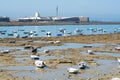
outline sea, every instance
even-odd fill
[[[119,33],[120,31],[120,25],[46,25],[44,26],[0,26],[0,38],[9,38],[24,37],[22,38],[27,37],[50,37],[61,36],[65,36],[80,35],[89,35],[94,34],[92,35],[97,34],[110,34]]]

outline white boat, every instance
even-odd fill
[[[120,78],[113,78],[110,80],[120,80]]]
[[[119,64],[120,64],[120,59],[119,58],[117,59]]]
[[[32,48],[32,52],[37,53],[37,48],[33,47]]]
[[[38,68],[44,68],[46,66],[44,61],[37,60],[36,59],[35,64]]]
[[[67,68],[67,71],[70,73],[76,73],[74,74],[78,73],[78,69],[74,68]]]
[[[92,50],[88,50],[89,55],[90,54],[94,54],[94,53]]]
[[[115,47],[115,50],[120,50],[120,47]]]
[[[0,52],[3,53],[9,53],[11,51],[9,50],[1,50]]]
[[[39,60],[39,56],[35,55],[31,55],[31,59],[38,60]]]
[[[60,43],[60,41],[54,41],[55,45],[56,44]]]
[[[78,65],[79,68],[81,69],[85,69],[86,67],[86,63],[84,62],[80,62]]]
[[[48,32],[46,33],[47,37],[50,37],[52,33],[50,32]]]
[[[42,51],[45,53],[49,53],[51,51],[47,50]]]

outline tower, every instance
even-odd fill
[[[40,17],[40,16],[39,12],[35,12],[35,18]]]
[[[56,8],[56,17],[58,17],[58,5]]]

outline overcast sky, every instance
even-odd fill
[[[59,16],[86,16],[90,17],[91,20],[108,21],[110,20],[115,21],[120,21],[120,0],[0,0],[0,16],[9,16],[11,18],[18,18],[28,16],[34,16],[34,14],[37,10],[39,12],[41,16],[56,16],[56,8],[58,5],[59,12]]]

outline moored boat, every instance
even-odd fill
[[[78,65],[79,68],[81,69],[85,69],[86,67],[86,63],[84,62],[80,62]]]
[[[67,68],[67,71],[70,73],[74,73],[74,74],[78,73],[78,69],[74,68]]]
[[[44,61],[36,60],[35,63],[36,67],[40,68],[44,68],[46,66]]]

